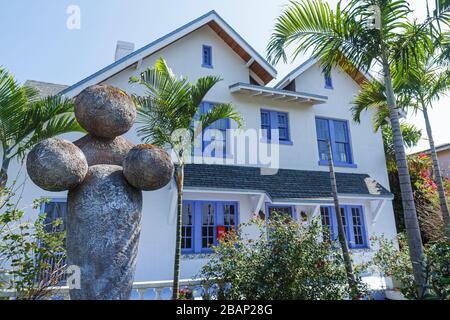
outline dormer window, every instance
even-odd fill
[[[284,90],[295,92],[296,92],[295,80],[291,82],[286,86],[285,85]]]
[[[328,74],[324,73],[325,84],[325,88],[328,89],[333,89],[333,84],[331,76],[331,74],[327,75]]]
[[[212,65],[212,48],[211,46],[203,45],[202,50],[202,67],[210,68],[214,67]]]

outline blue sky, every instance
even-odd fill
[[[0,65],[7,68],[21,82],[30,79],[65,84],[72,84],[113,62],[116,40],[123,40],[132,42],[139,48],[203,14],[214,9],[258,51],[265,57],[265,50],[275,20],[288,0],[166,0],[162,1],[146,0],[19,0],[10,1],[0,0],[0,29],[2,33],[0,40]],[[431,116],[437,144],[450,142],[450,132],[447,127],[450,117],[450,98],[447,97],[436,104]],[[70,30],[65,26],[69,16],[66,12],[69,5],[77,5],[81,10],[81,28],[77,30]],[[416,10],[416,15],[422,18],[425,14],[424,1],[411,1],[411,7]],[[292,64],[278,65],[279,79],[304,59],[304,57]],[[411,116],[407,120],[424,129],[423,118]],[[425,148],[429,143],[423,139],[415,150]],[[330,4],[334,5],[338,1],[330,0]]]

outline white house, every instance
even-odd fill
[[[333,69],[330,78],[325,77],[316,61],[309,59],[272,87],[265,86],[276,77],[277,71],[215,12],[212,11],[136,51],[128,44],[121,42],[114,63],[62,91],[63,96],[73,97],[90,85],[105,83],[121,88],[131,94],[143,94],[142,87],[129,84],[129,78],[152,66],[158,57],[164,57],[176,74],[186,76],[192,81],[202,76],[217,75],[224,79],[205,98],[204,109],[217,102],[232,103],[243,117],[246,131],[241,133],[251,140],[252,134],[263,129],[273,129],[245,147],[227,135],[222,138],[226,146],[224,154],[217,152],[210,157],[201,157],[187,167],[184,200],[183,253],[181,265],[181,278],[189,279],[196,276],[200,268],[208,260],[209,246],[216,243],[217,232],[247,221],[254,215],[266,217],[275,209],[290,215],[298,221],[319,217],[336,232],[336,228],[326,156],[325,140],[331,138],[337,174],[339,196],[346,219],[349,243],[356,259],[360,259],[363,252],[371,252],[369,236],[382,234],[393,238],[396,234],[392,203],[393,195],[388,191],[389,186],[381,134],[373,131],[370,113],[364,114],[360,124],[353,123],[350,106],[364,76],[360,73],[349,74],[338,68]],[[172,183],[161,190],[144,193],[143,220],[135,281],[172,280],[175,239],[176,188]],[[63,215],[65,204],[65,193],[51,193],[43,191],[28,181],[23,203],[31,203],[34,198],[48,197],[54,200],[45,210]],[[124,136],[136,144],[141,142],[136,131],[137,125]],[[221,131],[235,128],[235,123],[225,121],[215,127]],[[44,94],[50,84],[40,84]],[[66,137],[72,141],[78,136],[74,134]],[[204,136],[203,145],[208,145],[208,137]],[[271,147],[269,157],[265,152],[267,147]]]

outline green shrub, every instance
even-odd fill
[[[24,211],[19,209],[16,203],[12,203],[13,195],[11,189],[2,189],[0,212],[0,270],[6,270],[8,274],[7,280],[0,286],[0,290],[15,290],[15,298],[27,300],[44,299],[54,294],[48,288],[58,285],[64,276],[65,260],[65,234],[60,227],[62,220],[56,220],[51,225],[45,224],[45,215],[40,215],[36,221],[32,222],[24,220]],[[34,209],[38,209],[44,200],[39,200],[34,203]]]
[[[428,291],[423,296],[419,296],[418,292],[415,287],[411,260],[409,255],[407,242],[405,234],[399,234],[398,239],[399,248],[398,250],[393,242],[382,237],[374,238],[375,243],[379,248],[370,264],[400,284],[400,290],[407,299],[419,299],[423,298],[434,299],[442,299],[446,300],[450,299],[450,248],[448,243],[444,240],[426,246],[425,251],[426,262],[424,267],[427,275],[427,287]]]
[[[267,224],[255,219],[243,226],[248,227],[257,226],[259,234],[256,240],[249,239],[242,231],[242,227],[226,235],[215,249],[211,259],[201,270],[200,277],[204,278],[206,284],[221,282],[218,299],[296,299],[300,300],[345,299],[351,297],[340,249],[336,249],[336,243],[322,241],[323,231],[322,227],[317,221],[307,226],[299,226],[296,222],[273,218]],[[366,289],[359,280],[361,290]]]

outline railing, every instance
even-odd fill
[[[172,296],[172,286],[173,282],[171,281],[156,281],[136,282],[133,284],[133,288],[130,300],[170,300]],[[214,296],[216,291],[216,285],[207,286],[202,283],[202,279],[190,280],[186,279],[184,280],[180,280],[179,285],[180,289],[190,288],[193,292],[194,299],[202,299],[203,295],[207,292],[210,296]],[[58,300],[70,300],[69,291],[69,287],[64,286],[60,287],[49,288],[52,293],[51,299]],[[16,293],[12,290],[0,290],[0,297],[7,297],[14,299]]]

